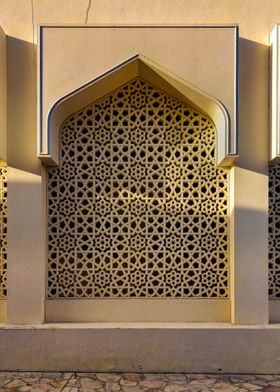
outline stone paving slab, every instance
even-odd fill
[[[204,374],[153,374],[149,373],[145,374],[129,373],[82,373],[16,372],[0,372],[0,392],[62,392],[109,392],[113,391],[128,392],[209,392],[240,392],[253,391],[280,392],[280,375],[246,375],[230,374],[226,375]]]

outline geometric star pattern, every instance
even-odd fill
[[[7,166],[0,166],[0,299],[6,299],[7,293]]]
[[[69,117],[63,124],[60,134],[60,167],[48,168],[48,298],[55,298],[211,298],[228,297],[229,264],[228,259],[229,228],[228,169],[215,167],[215,152],[216,132],[211,120],[141,79],[137,78]]]
[[[280,165],[269,168],[269,223],[268,227],[269,233],[268,232],[269,240],[269,295],[270,299],[280,299]]]

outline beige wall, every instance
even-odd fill
[[[267,0],[264,5],[262,0],[131,0],[35,0],[0,0],[0,23],[8,36],[8,79],[9,83],[8,94],[9,109],[8,114],[9,140],[8,146],[9,164],[18,168],[38,174],[40,169],[36,154],[36,87],[35,83],[36,53],[31,43],[37,42],[37,25],[41,23],[67,24],[76,23],[85,23],[162,24],[205,24],[239,23],[240,29],[240,75],[241,79],[240,92],[240,128],[241,140],[243,132],[256,132],[260,128],[264,136],[267,128],[268,49],[269,35],[275,23],[280,22],[279,0]],[[251,151],[241,151],[240,163],[252,164],[256,170],[260,160],[266,159],[266,147],[261,139],[252,138]]]
[[[266,158],[266,147],[261,143],[255,146],[254,134],[258,133],[266,137],[267,125],[267,116],[268,49],[269,35],[275,23],[280,21],[279,0],[267,0],[264,5],[262,0],[131,0],[32,0],[0,0],[0,23],[8,36],[8,101],[9,105],[8,116],[9,139],[8,148],[9,164],[23,170],[38,174],[40,170],[40,165],[36,156],[36,87],[35,82],[36,50],[31,43],[37,42],[37,25],[44,23],[116,23],[189,24],[209,24],[238,23],[240,27],[240,76],[241,80],[240,89],[240,135],[241,141],[245,132],[249,132],[250,148],[241,148],[240,164],[248,163],[257,170]]]
[[[268,36],[275,23],[279,22],[279,0],[273,0],[219,0],[99,0],[33,0],[34,26],[38,23],[150,23],[171,23],[196,24],[239,23],[241,37],[263,44],[268,44]],[[0,22],[8,34],[22,40],[32,42],[32,0],[0,0],[1,9]],[[85,18],[89,7],[88,18]]]
[[[8,93],[9,110],[8,114],[9,140],[8,146],[9,164],[18,168],[39,174],[39,163],[36,157],[36,112],[35,108],[36,96],[35,74],[36,62],[36,48],[34,49],[32,43],[37,41],[37,24],[48,23],[119,23],[186,24],[203,24],[240,23],[240,69],[241,83],[241,99],[246,95],[250,94],[249,100],[247,96],[241,102],[240,131],[242,139],[242,133],[248,130],[247,121],[251,122],[255,133],[260,128],[263,135],[267,129],[267,89],[268,67],[268,49],[269,35],[275,23],[280,22],[279,0],[267,0],[264,5],[262,0],[131,0],[32,0],[0,0],[0,23],[8,36],[8,64],[9,68],[8,77],[9,84]],[[262,144],[254,150],[251,146],[249,153],[249,161],[256,167],[259,161],[266,157],[265,149]],[[247,161],[247,157],[241,150],[241,162]],[[248,111],[255,103],[260,110]],[[262,148],[260,155],[251,157]],[[17,93],[20,85],[21,94]],[[257,60],[261,62],[256,68]]]
[[[244,187],[233,193],[236,207],[233,218],[235,223],[234,237],[235,261],[234,272],[240,283],[238,287],[233,287],[234,307],[243,308],[236,318],[237,322],[265,322],[267,318],[264,310],[266,298],[267,229],[267,179],[268,123],[269,35],[275,23],[280,21],[279,0],[229,0],[66,0],[0,0],[0,23],[8,36],[8,164],[21,171],[22,175],[40,175],[40,163],[36,156],[36,48],[32,44],[37,42],[36,25],[44,23],[89,23],[100,24],[104,23],[151,24],[209,24],[240,23],[240,52],[239,56],[240,98],[239,102],[240,114],[240,157],[237,163],[239,170],[235,171],[234,182]],[[34,223],[45,207],[41,198],[31,194],[23,206],[27,215],[32,207]],[[242,265],[247,265],[258,273],[248,274],[245,285]],[[30,247],[33,240],[32,236],[25,236],[24,247]],[[251,206],[249,200],[253,193],[257,194]],[[258,287],[258,295],[252,294],[252,287]],[[41,251],[44,247],[44,240],[37,244]],[[245,306],[241,305],[244,298],[248,299]],[[248,238],[254,246],[248,247]],[[251,318],[245,318],[251,309]],[[251,304],[255,304],[252,312]],[[33,259],[34,265],[38,260]]]

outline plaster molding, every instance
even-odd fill
[[[206,115],[210,116],[214,123],[217,131],[217,136],[216,159],[217,165],[228,166],[236,155],[236,140],[233,136],[230,127],[230,120],[226,109],[221,102],[207,94],[181,78],[171,73],[167,70],[143,56],[137,54],[91,81],[77,89],[62,97],[58,101],[54,103],[49,112],[47,118],[47,138],[46,142],[47,148],[47,152],[40,151],[39,157],[44,160],[50,165],[57,164],[59,159],[58,155],[57,147],[59,143],[59,133],[60,127],[65,118],[75,111],[79,110],[88,105],[93,99],[97,100],[132,79],[138,76],[149,82],[153,83],[171,95]]]
[[[155,85],[190,106],[209,116],[214,122],[217,132],[216,162],[218,166],[230,166],[238,155],[237,118],[237,54],[238,26],[227,26],[235,29],[235,71],[234,80],[235,86],[234,119],[231,119],[226,107],[219,100],[153,61],[138,53],[126,59],[122,62],[91,80],[61,97],[53,103],[47,114],[47,118],[43,118],[42,101],[42,40],[42,28],[46,26],[40,26],[39,31],[39,46],[40,50],[39,65],[39,113],[38,157],[47,165],[54,166],[59,164],[58,138],[60,126],[67,116],[85,106],[91,102],[98,99],[132,79],[139,76]],[[205,26],[209,28],[220,28],[223,26]],[[150,27],[152,26],[136,26],[140,28]],[[49,28],[54,28],[59,26],[47,26]],[[134,26],[118,26],[122,27],[136,27]],[[177,27],[175,26],[165,26],[163,27]],[[61,26],[62,29],[68,26]],[[154,28],[163,26],[153,26]],[[83,26],[75,26],[80,28]]]

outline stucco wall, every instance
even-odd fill
[[[90,0],[0,0],[0,23],[8,36],[7,44],[8,48],[8,164],[15,170],[11,179],[20,187],[31,181],[38,191],[33,186],[24,190],[25,198],[21,201],[11,198],[10,211],[21,211],[20,222],[18,216],[11,216],[10,235],[10,244],[18,244],[18,233],[22,233],[20,240],[22,247],[11,249],[14,259],[17,253],[23,265],[22,276],[18,275],[20,270],[15,262],[8,275],[12,280],[15,276],[22,281],[22,293],[25,288],[25,263],[33,261],[38,266],[38,257],[44,259],[44,231],[37,233],[38,238],[34,244],[34,237],[26,231],[26,218],[32,226],[43,227],[44,200],[41,196],[41,164],[37,158],[36,115],[36,58],[37,24],[48,23],[62,24],[81,23],[100,24],[104,23],[123,24],[208,24],[240,23],[239,60],[239,108],[240,156],[233,174],[235,185],[232,197],[235,201],[235,209],[232,216],[235,226],[232,233],[234,240],[232,261],[239,260],[233,266],[234,281],[232,299],[239,309],[235,322],[266,322],[265,312],[259,315],[259,310],[265,307],[267,285],[265,277],[267,273],[267,190],[268,125],[269,49],[269,35],[275,23],[280,21],[279,0],[264,1],[258,0]],[[14,297],[13,314],[19,314],[21,290],[18,290],[18,298]],[[33,314],[32,308],[26,315],[26,321]],[[36,297],[36,292],[29,291],[29,298]],[[27,248],[32,250],[32,256],[25,252]],[[42,285],[38,281],[38,291],[42,291]],[[35,322],[41,318],[36,315]],[[256,287],[262,299],[256,293]],[[10,321],[17,321],[12,316]],[[248,317],[248,309],[252,310]]]
[[[245,113],[254,105],[253,129],[260,127],[266,130],[267,126],[267,89],[268,67],[268,52],[267,47],[270,33],[274,25],[280,20],[279,4],[278,0],[269,0],[264,3],[260,0],[153,0],[76,0],[0,0],[0,23],[8,36],[8,62],[9,66],[8,79],[9,83],[8,94],[8,104],[9,142],[8,151],[10,164],[38,173],[40,166],[36,156],[36,113],[34,109],[36,100],[35,70],[36,66],[36,49],[32,44],[37,42],[37,24],[42,23],[99,23],[105,23],[184,24],[204,24],[239,23],[241,40],[240,45],[240,99],[245,94],[251,95],[243,100],[247,103],[241,107],[240,120],[242,142],[242,131],[245,127],[244,122]],[[257,146],[258,157],[261,162],[266,157],[266,150]],[[253,152],[246,154],[246,160],[255,160],[252,156]],[[241,149],[241,161],[245,159],[245,155]],[[20,85],[21,94],[17,94]],[[257,94],[251,93],[253,89]]]
[[[157,0],[152,1],[148,0],[50,0],[0,0],[0,23],[8,36],[8,118],[9,134],[8,153],[10,164],[38,174],[40,170],[40,165],[36,157],[36,113],[35,109],[36,97],[36,48],[32,44],[37,42],[37,25],[44,23],[68,24],[75,23],[89,23],[100,24],[104,23],[143,24],[205,24],[238,23],[240,27],[240,100],[244,102],[240,108],[240,139],[241,143],[240,164],[245,160],[259,169],[266,156],[266,148],[267,140],[266,135],[268,115],[267,110],[268,102],[267,98],[268,76],[268,50],[269,34],[274,26],[280,19],[279,4],[278,0],[269,0],[264,3],[260,0]],[[255,130],[248,136],[251,149],[244,154],[242,139],[244,131],[248,129],[247,121],[250,121],[250,128]],[[262,129],[262,139],[256,144],[254,135],[258,129]],[[253,113],[248,115],[250,108],[254,108]]]
[[[241,37],[264,44],[268,44],[268,36],[274,24],[279,22],[279,0],[268,0],[264,3],[260,0],[155,0],[69,0],[0,0],[1,12],[0,21],[6,32],[10,35],[29,42],[33,41],[32,16],[32,2],[33,4],[34,26],[38,23],[150,23],[172,23],[195,24],[240,23]]]

